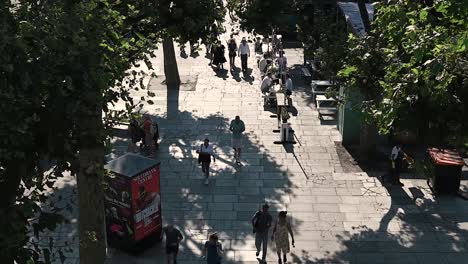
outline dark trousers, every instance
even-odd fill
[[[210,177],[209,176],[209,172],[210,162],[202,162],[202,170],[205,174],[206,178]]]
[[[235,56],[229,56],[230,64],[232,66],[236,65],[235,64]]]
[[[242,71],[246,71],[247,69],[247,61],[248,57],[247,54],[241,54],[241,63]]]
[[[267,230],[263,232],[256,232],[255,237],[255,244],[257,252],[261,252],[259,251],[262,250],[262,259],[265,259],[267,254],[268,244],[268,230]]]
[[[394,164],[395,164],[394,169],[392,166],[391,171],[391,182],[395,184],[400,182],[400,175],[402,166],[402,162],[400,161],[395,161]]]

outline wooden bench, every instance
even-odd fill
[[[327,98],[323,95],[317,95],[316,100],[317,110],[319,115],[319,119],[322,120],[322,116],[325,115],[335,115],[337,112],[336,100],[332,98]]]
[[[312,80],[311,83],[312,95],[312,99],[315,104],[316,100],[316,96],[319,95],[325,95],[326,91],[326,89],[331,86],[332,86],[331,82],[324,80]]]

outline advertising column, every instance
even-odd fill
[[[130,179],[131,180],[132,203],[134,226],[134,237],[135,241],[141,240],[148,236],[161,231],[162,227],[160,193],[160,174],[159,165]]]

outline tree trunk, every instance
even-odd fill
[[[357,1],[361,17],[364,27],[366,34],[368,31],[369,33],[371,29],[370,20],[367,11],[365,2],[367,2],[364,0],[359,0]]]
[[[0,241],[4,242],[3,239],[7,239],[7,237],[13,236],[17,238],[19,234],[15,233],[15,230],[11,230],[12,223],[18,224],[21,222],[25,229],[27,224],[25,218],[21,219],[17,213],[18,212],[15,207],[16,199],[21,181],[21,179],[25,178],[30,170],[30,162],[34,159],[31,157],[13,161],[4,165],[4,176],[5,178],[0,181],[0,215],[2,216],[0,219],[0,234],[3,236]],[[4,264],[14,264],[15,258],[18,254],[19,248],[14,245],[10,248],[4,248],[0,249],[0,258]],[[22,242],[18,241],[13,241],[16,242]]]
[[[163,40],[164,67],[164,70],[166,81],[167,86],[170,87],[177,86],[181,83],[179,74],[174,47],[173,41],[172,38],[167,38]]]
[[[102,137],[103,133],[102,116],[102,108],[97,106],[99,92],[94,97],[96,102],[89,102],[90,108],[83,110],[84,115],[80,119],[79,124],[80,128],[79,143],[79,169],[77,177],[78,192],[79,198],[79,238],[80,260],[80,264],[99,263],[105,263],[106,249],[104,221],[104,210],[102,180],[103,175],[104,155],[104,147]]]

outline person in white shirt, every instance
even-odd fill
[[[247,61],[249,56],[250,58],[250,50],[245,37],[242,40],[241,44],[239,45],[238,54],[240,58],[241,56],[241,62],[242,72],[246,72],[247,70]]]
[[[404,185],[400,180],[400,174],[402,166],[404,154],[401,148],[401,144],[397,144],[392,148],[391,155],[392,168],[391,170],[392,184],[401,186],[405,186]]]
[[[261,86],[261,90],[264,94],[264,92],[268,92],[272,86],[273,84],[272,75],[271,71],[270,73],[269,71],[262,81]]]
[[[281,77],[282,82],[285,83],[285,74],[287,70],[287,59],[288,58],[284,57],[284,51],[280,51],[279,53],[279,57],[277,58],[277,62],[279,73]]]
[[[215,162],[215,157],[213,151],[213,146],[209,144],[209,140],[210,139],[206,138],[203,143],[196,152],[197,153],[199,154],[198,161],[198,162],[202,164],[202,171],[205,175],[206,179],[205,180],[205,185],[208,185],[209,181],[208,182],[209,173],[209,169],[211,161],[211,157],[213,157],[213,162]]]

